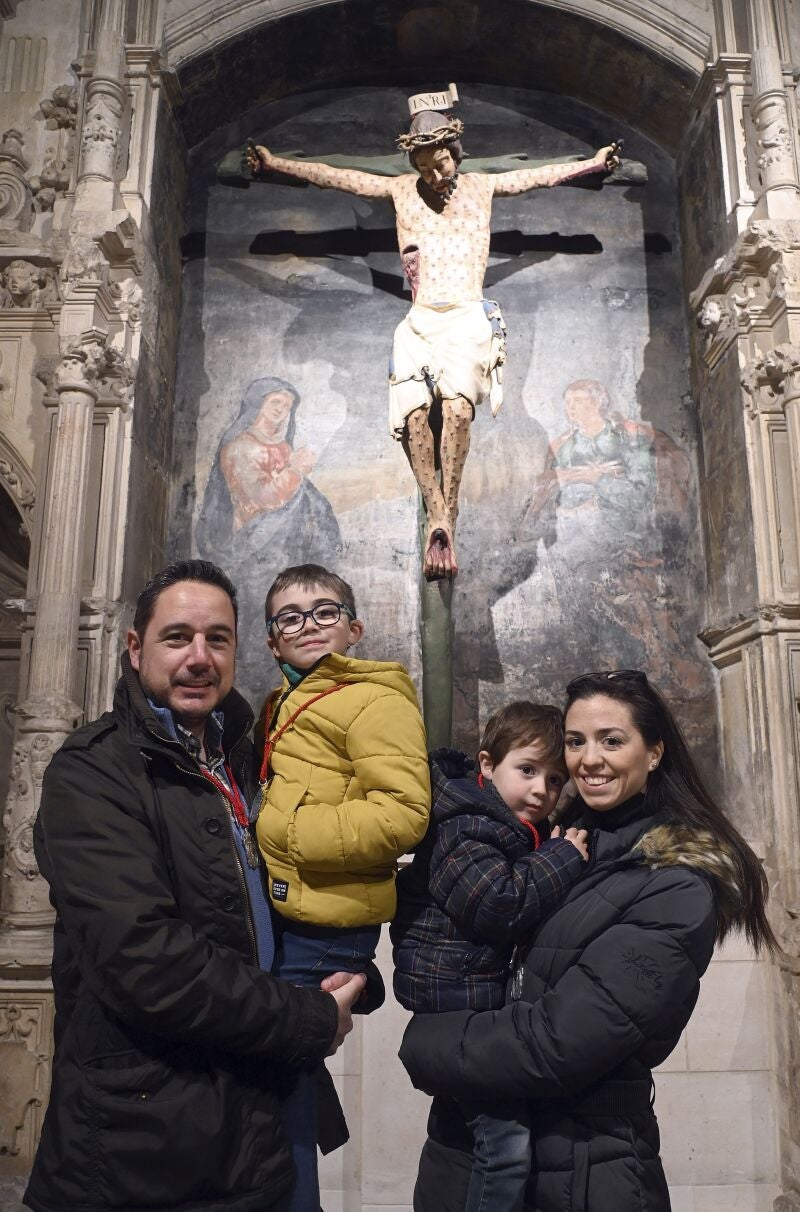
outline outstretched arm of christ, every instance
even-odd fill
[[[599,150],[592,159],[540,166],[536,168],[515,170],[498,174],[492,178],[494,185],[494,196],[511,196],[542,187],[552,187],[591,173],[612,170],[620,164],[619,156],[620,144],[615,142]]]
[[[321,188],[332,188],[367,198],[392,198],[392,179],[352,169],[336,168],[322,163],[289,159],[274,155],[264,147],[252,145],[248,148],[247,161],[254,176],[263,171],[273,170],[305,180]]]

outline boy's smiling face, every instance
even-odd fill
[[[338,622],[323,627],[310,616],[305,619],[300,630],[290,635],[281,634],[276,624],[272,622],[267,637],[268,647],[280,663],[286,663],[305,671],[330,652],[344,655],[361,639],[364,629],[363,623],[350,617],[346,610],[342,608]],[[296,584],[274,594],[270,607],[273,618],[285,612],[306,612],[316,606],[340,604],[329,590],[319,585],[306,589]]]

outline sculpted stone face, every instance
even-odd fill
[[[30,305],[36,291],[38,274],[34,266],[24,260],[13,261],[7,266],[4,276],[5,284],[15,307],[25,307]]]

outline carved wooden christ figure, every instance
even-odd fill
[[[488,397],[494,413],[500,407],[502,364],[505,359],[504,327],[498,304],[483,299],[483,285],[489,252],[492,199],[565,182],[586,174],[611,170],[619,163],[616,143],[603,148],[591,159],[490,174],[461,171],[463,122],[439,110],[450,104],[452,92],[412,97],[409,104],[413,116],[408,133],[397,138],[398,147],[407,152],[414,171],[393,177],[274,155],[263,146],[250,146],[247,160],[254,175],[271,170],[295,176],[323,188],[335,188],[366,198],[390,198],[394,204],[400,253],[412,290],[413,307],[396,330],[390,374],[390,424],[393,437],[401,441],[420,489],[428,520],[422,570],[428,580],[452,577],[458,572],[454,541],[461,478],[470,443],[470,427],[476,405]],[[437,444],[430,424],[432,404],[441,408],[441,436]]]

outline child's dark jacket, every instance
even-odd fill
[[[518,820],[489,782],[481,788],[474,776],[447,778],[435,761],[431,761],[432,803],[431,824],[412,861],[397,878],[398,910],[390,929],[394,952],[394,992],[401,1005],[416,1012],[499,1008],[505,1002],[505,990],[515,942],[526,937],[560,902],[581,875],[585,865],[577,848],[563,839],[548,839],[533,853],[536,842],[531,829]],[[541,837],[550,833],[544,821],[537,828]]]

